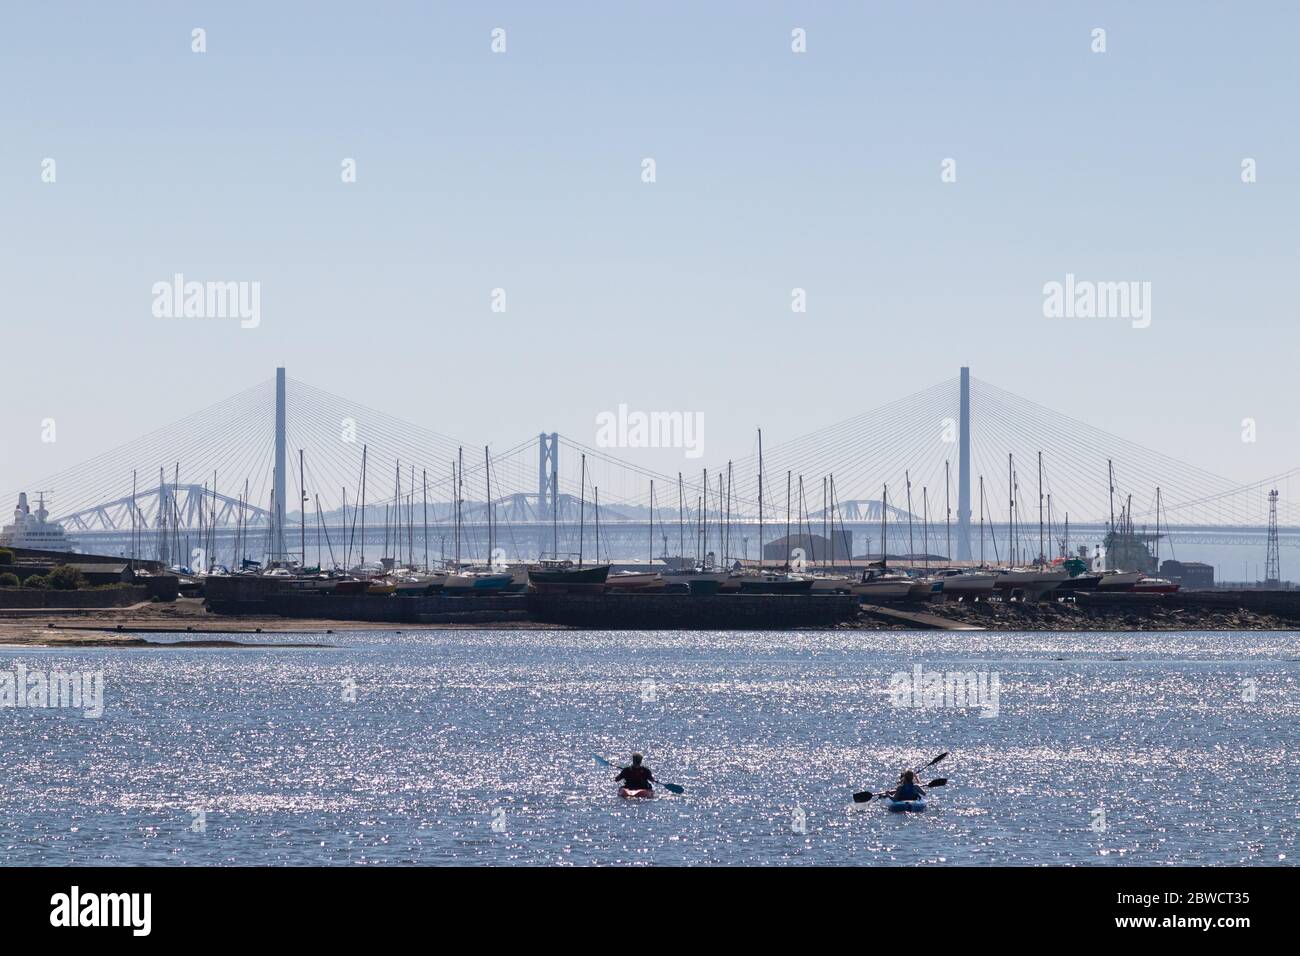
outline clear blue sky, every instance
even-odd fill
[[[473,442],[506,446],[546,428],[592,441],[595,414],[618,406],[703,412],[709,462],[750,453],[756,424],[774,441],[793,437],[973,367],[977,376],[1148,445],[1244,481],[1300,465],[1296,399],[1300,57],[1300,7],[1293,3],[907,3],[11,3],[0,28],[0,286],[3,290],[5,423],[0,433],[0,487],[15,487],[101,452],[288,367],[291,375]],[[150,287],[179,271],[189,278],[261,282],[261,326],[153,318]],[[1139,330],[1122,320],[1046,320],[1041,286],[1066,275],[1152,282],[1152,327]],[[809,313],[791,314],[790,289],[807,289]],[[206,28],[208,53],[190,53],[191,28]],[[1258,419],[1258,443],[1240,442],[1241,419]],[[1242,158],[1258,160],[1258,183],[1240,183]],[[489,311],[492,288],[507,289],[508,313]],[[492,28],[506,28],[508,53],[490,53]],[[790,52],[792,28],[807,29],[808,53]],[[339,182],[344,157],[357,159],[358,183]],[[657,160],[657,183],[639,181],[641,158]],[[682,455],[662,452],[646,462],[675,471]],[[940,183],[940,162],[957,159],[958,182]],[[1107,53],[1090,52],[1092,28],[1107,30]],[[57,160],[57,183],[40,182],[43,158]],[[58,442],[40,442],[44,418],[57,420]]]

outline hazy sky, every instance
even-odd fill
[[[1244,481],[1300,465],[1295,399],[1300,153],[1296,3],[947,3],[878,3],[11,3],[0,31],[0,215],[5,423],[0,433],[0,487],[14,488],[137,436],[288,367],[291,375],[472,442],[506,447],[545,428],[593,442],[595,415],[618,406],[704,413],[709,462],[750,453],[756,424],[774,441],[795,436],[955,375],[957,368],[1147,445]],[[260,326],[244,330],[236,319],[155,318],[151,286],[173,277],[261,283]],[[1072,273],[1082,280],[1150,282],[1150,327],[1119,318],[1045,319],[1043,285]],[[667,470],[700,464],[671,451],[645,460]],[[1240,441],[1245,417],[1257,419],[1258,442]],[[793,288],[806,289],[807,313],[791,312]],[[206,29],[206,53],[191,52],[193,28]],[[806,30],[807,53],[791,52],[793,29]],[[343,159],[356,159],[357,182],[341,182]],[[506,289],[507,312],[492,312],[492,289]],[[1244,158],[1256,160],[1258,182],[1242,183]],[[44,418],[57,421],[57,442],[41,442]],[[506,53],[492,53],[492,29],[505,29]],[[957,182],[940,180],[946,158],[956,160]],[[641,181],[644,158],[656,161],[656,182]],[[1106,52],[1094,53],[1093,29],[1105,29]],[[42,182],[44,159],[55,160],[55,182]]]

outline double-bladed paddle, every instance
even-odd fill
[[[855,803],[861,803],[870,801],[874,794],[870,791],[861,791],[853,794],[852,798]],[[928,768],[937,764],[948,756],[950,752],[943,752],[921,767],[916,768],[915,773]],[[927,785],[927,787],[942,786],[946,784],[946,778],[941,778]],[[883,795],[878,792],[877,796]]]
[[[676,794],[680,794],[684,793],[684,787],[676,784],[655,780],[653,782],[658,784],[670,792]],[[599,763],[605,766],[622,770],[623,768],[612,762],[598,755],[593,754],[593,758]]]
[[[873,795],[868,791],[864,791],[853,795],[855,802],[865,802],[869,800],[874,796],[882,799],[886,797],[891,796],[894,791],[885,791],[877,793]],[[928,783],[920,786],[923,791],[938,787],[946,786],[947,782],[947,778],[937,778]]]

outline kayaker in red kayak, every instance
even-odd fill
[[[643,755],[635,752],[632,756],[632,765],[622,769],[615,779],[617,783],[621,781],[628,790],[652,790],[651,783],[655,781],[652,772],[649,768],[642,765]]]
[[[906,801],[922,799],[924,792],[916,782],[915,773],[911,770],[907,770],[902,773],[899,783],[894,790],[889,793],[895,801]]]

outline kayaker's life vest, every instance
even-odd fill
[[[922,789],[914,783],[912,784],[899,784],[893,793],[894,800],[914,800],[919,799],[924,795]]]
[[[653,779],[653,775],[648,767],[642,765],[625,767],[616,778],[616,781],[623,781],[628,789],[650,789],[650,784]]]

